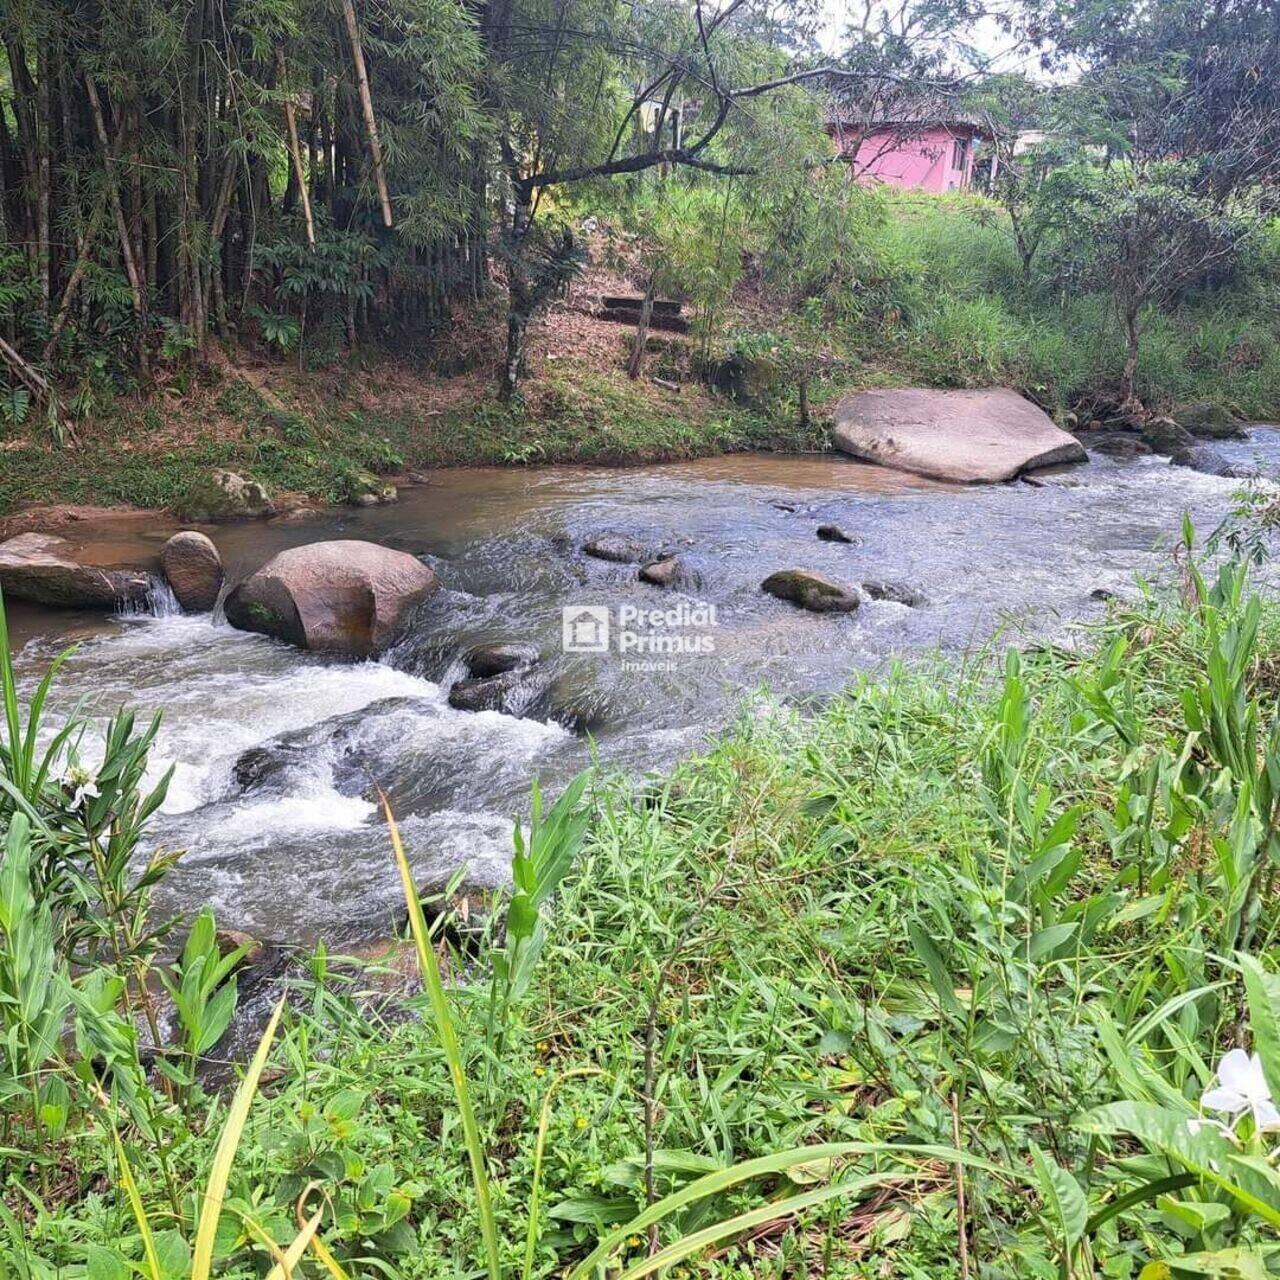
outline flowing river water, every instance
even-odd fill
[[[256,523],[212,528],[233,584],[284,547],[331,538],[366,538],[418,554],[437,570],[444,587],[424,605],[403,641],[378,662],[337,662],[232,629],[217,618],[166,611],[108,619],[11,606],[20,675],[30,683],[64,644],[78,643],[60,678],[53,710],[105,716],[122,704],[163,715],[152,772],[175,766],[168,799],[151,828],[156,846],[188,851],[157,894],[160,911],[216,906],[220,922],[277,941],[355,943],[386,935],[399,914],[399,885],[371,795],[378,784],[392,796],[421,882],[440,884],[461,865],[480,886],[502,881],[510,857],[512,815],[524,809],[535,774],[553,791],[593,756],[633,772],[665,767],[696,749],[762,685],[784,700],[826,694],[891,657],[937,647],[960,658],[1000,634],[1062,638],[1074,621],[1101,614],[1095,589],[1131,590],[1135,574],[1158,578],[1170,572],[1169,549],[1185,510],[1206,534],[1224,517],[1241,482],[1205,476],[1152,457],[1091,462],[1039,476],[1037,484],[955,488],[834,457],[739,456],[621,470],[560,467],[443,471],[390,507],[336,512],[301,525]],[[493,639],[533,643],[541,653],[542,698],[530,718],[452,709],[446,698],[468,648]],[[561,652],[564,607],[622,607],[671,610],[681,604],[715,607],[634,631],[709,637],[711,651],[661,656]],[[868,599],[855,614],[811,615],[761,593],[760,581],[775,569],[812,568],[850,585],[878,579],[905,583],[927,597],[919,608]],[[582,543],[606,531],[679,552],[689,576],[674,592],[641,584],[634,565],[608,563],[582,555]],[[1280,473],[1280,428],[1258,428],[1249,441],[1217,446],[1233,460]],[[855,537],[853,545],[819,541],[815,528],[829,521]],[[124,539],[156,549],[174,528],[156,526]],[[102,561],[133,548],[99,545]]]

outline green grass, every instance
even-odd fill
[[[1185,583],[1192,605],[1146,597],[1094,629],[1087,652],[1046,651],[954,669],[929,658],[804,710],[763,703],[703,754],[661,779],[597,778],[589,798],[590,831],[543,924],[522,910],[504,949],[454,957],[436,935],[446,974],[467,971],[473,980],[432,994],[433,1019],[362,998],[376,975],[319,954],[288,999],[274,1079],[254,1103],[241,1137],[214,1259],[219,1275],[251,1276],[270,1261],[260,1238],[291,1239],[299,1200],[325,1210],[317,1237],[350,1275],[449,1277],[484,1269],[482,1220],[466,1152],[484,1162],[502,1273],[522,1271],[528,1225],[534,1221],[532,1277],[562,1274],[646,1205],[646,1165],[655,1198],[690,1190],[658,1229],[663,1245],[740,1214],[744,1229],[680,1263],[686,1275],[958,1277],[961,1233],[976,1276],[1136,1275],[1152,1260],[1276,1243],[1276,1226],[1253,1211],[1228,1157],[1216,1132],[1183,1138],[1220,1055],[1243,1033],[1280,1069],[1280,1037],[1265,1008],[1274,979],[1255,975],[1247,1019],[1238,950],[1273,960],[1278,926],[1268,771],[1279,762],[1280,607],[1250,596],[1239,572],[1208,584],[1191,569]],[[22,1164],[7,1165],[4,1202],[25,1217],[21,1257],[72,1270],[106,1250],[127,1265],[142,1258],[131,1207],[116,1186],[102,1112],[77,1109],[45,1159],[64,1174],[34,1209],[21,1195]],[[181,1257],[218,1138],[223,1106],[215,1100],[164,1120],[167,1176],[133,1106],[116,1110],[146,1213]],[[837,1161],[773,1171],[695,1200],[695,1179],[746,1160],[820,1143],[854,1143]],[[828,1189],[838,1198],[791,1219],[758,1207]],[[537,939],[525,986],[513,980],[512,936]],[[625,1268],[640,1265],[650,1249],[645,1228],[617,1241]],[[470,1133],[456,1101],[459,1072],[467,1076],[477,1129]],[[5,1119],[9,1143],[24,1143],[20,1099]],[[1239,1141],[1259,1154],[1274,1146],[1243,1124]],[[965,1160],[966,1216],[959,1220],[955,1165]]]

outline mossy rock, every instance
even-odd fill
[[[801,569],[792,569],[774,572],[761,583],[761,589],[772,596],[812,612],[853,612],[859,607],[860,598],[855,591],[813,571]]]
[[[244,477],[232,471],[219,469],[199,475],[187,487],[186,491],[175,505],[182,518],[193,520],[213,520],[255,518],[274,514],[275,507],[267,487],[256,479]]]
[[[1175,406],[1170,415],[1181,427],[1199,437],[1211,439],[1247,439],[1245,425],[1232,408],[1210,401],[1202,401]]]
[[[347,500],[355,506],[370,506],[391,504],[398,500],[397,486],[368,470],[358,469],[347,473],[344,478],[344,484]]]

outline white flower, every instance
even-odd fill
[[[1228,1052],[1220,1063],[1216,1075],[1218,1086],[1203,1093],[1200,1105],[1202,1110],[1227,1112],[1232,1126],[1246,1113],[1251,1113],[1256,1132],[1280,1131],[1280,1112],[1274,1104],[1259,1054],[1250,1055],[1238,1048]]]
[[[94,782],[90,780],[76,787],[71,803],[71,808],[75,810],[81,808],[89,798],[97,798],[101,793]]]
[[[82,808],[90,798],[96,798],[100,795],[95,776],[91,771],[77,764],[73,764],[56,779],[63,787],[74,792],[69,806],[74,811]]]

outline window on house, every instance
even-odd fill
[[[966,159],[967,140],[963,138],[957,138],[953,140],[952,169],[963,171],[965,167]]]

